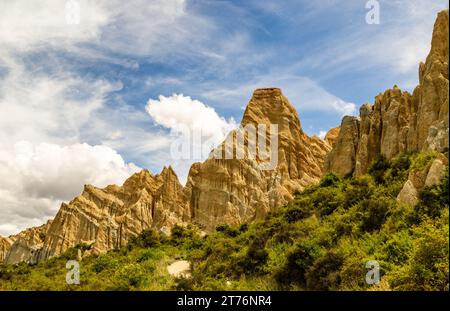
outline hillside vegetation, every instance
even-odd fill
[[[272,212],[263,220],[237,227],[221,225],[216,228],[216,232],[203,237],[195,226],[173,228],[171,237],[155,231],[145,231],[123,248],[100,255],[85,256],[81,262],[81,285],[66,285],[66,261],[77,257],[77,253],[86,251],[89,247],[81,244],[61,256],[35,265],[23,263],[13,266],[0,266],[0,289],[7,290],[251,290],[449,290],[449,216],[448,169],[440,185],[424,189],[420,192],[418,204],[414,207],[398,204],[395,199],[407,179],[410,168],[419,169],[428,166],[436,155],[431,152],[413,155],[404,155],[390,162],[380,158],[371,165],[370,174],[357,178],[340,178],[332,174],[326,175],[319,184],[297,194],[292,202]],[[167,265],[179,259],[191,261],[192,277],[188,279],[174,279],[167,273]],[[366,280],[366,261],[375,260],[380,264],[381,282],[376,285],[367,285]]]

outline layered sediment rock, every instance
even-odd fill
[[[358,139],[349,139],[349,132],[353,130],[354,125],[348,122],[343,122],[336,144],[327,159],[326,171],[332,171],[342,176],[350,173],[349,162],[354,160],[353,172],[357,176],[366,173],[371,162],[382,155],[389,159],[406,152],[414,152],[426,150],[434,150],[442,152],[448,151],[449,119],[449,88],[448,71],[449,49],[449,15],[448,11],[439,12],[434,28],[431,49],[425,63],[421,63],[419,67],[419,84],[415,89],[412,95],[407,92],[401,91],[397,86],[377,96],[373,105],[365,104],[360,108],[359,127]],[[354,149],[354,140],[358,141],[356,155]]]
[[[82,194],[67,204],[63,203],[57,215],[48,230],[44,243],[35,256],[36,260],[43,260],[61,254],[71,247],[81,244],[87,244],[91,246],[91,252],[100,253],[126,245],[129,239],[146,229],[155,228],[161,229],[168,228],[177,223],[182,224],[189,219],[190,215],[188,201],[183,192],[183,188],[171,167],[163,169],[160,174],[153,176],[149,171],[144,170],[131,176],[122,186],[112,185],[102,189],[86,185]]]
[[[444,176],[445,172],[448,168],[448,160],[444,155],[440,155],[424,168],[420,170],[414,169],[409,172],[408,179],[400,192],[397,197],[397,201],[400,203],[406,204],[413,207],[418,203],[419,199],[418,195],[420,191],[426,187],[431,187],[438,184]]]
[[[9,237],[1,237],[0,235],[0,262],[3,262],[5,259],[13,243],[13,239],[12,239]]]
[[[256,156],[254,160],[247,157],[243,159],[223,159],[211,158],[203,163],[197,163],[192,166],[188,178],[187,189],[189,193],[193,221],[209,231],[220,223],[237,224],[261,218],[274,207],[285,203],[292,198],[293,192],[319,180],[323,172],[323,162],[326,154],[331,148],[327,143],[317,137],[309,137],[303,131],[296,111],[279,89],[275,88],[266,88],[255,91],[245,111],[241,124],[241,129],[249,125],[266,125],[267,130],[272,123],[278,125],[278,133],[277,164],[274,170],[265,170],[260,167],[262,161]],[[222,144],[212,154],[225,154],[226,145]],[[235,139],[237,133],[233,131],[228,138]],[[269,146],[269,135],[266,139]],[[236,153],[236,143],[233,147]],[[244,152],[248,151],[246,146]]]
[[[14,264],[23,261],[34,263],[36,263],[39,252],[43,247],[47,232],[51,224],[51,221],[48,221],[47,223],[41,226],[27,229],[16,235],[12,237],[13,242],[11,246],[4,259],[4,262],[8,264]]]
[[[359,144],[360,130],[360,123],[358,118],[349,116],[343,118],[340,128],[340,131],[333,148],[326,158],[325,166],[327,170],[342,176],[346,176],[353,173]]]
[[[331,147],[334,147],[335,145],[340,132],[340,127],[336,127],[331,129],[330,129],[325,136],[324,139]]]

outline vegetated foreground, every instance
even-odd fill
[[[419,194],[419,201],[414,208],[395,201],[411,170],[419,170],[430,166],[437,154],[428,152],[414,155],[403,155],[389,162],[381,158],[371,164],[370,174],[357,178],[339,178],[332,174],[326,175],[318,185],[310,187],[295,196],[295,200],[271,213],[262,221],[238,227],[219,225],[214,233],[204,236],[193,226],[183,227],[175,226],[170,237],[155,231],[145,231],[125,247],[98,256],[94,255],[85,257],[80,262],[81,281],[80,285],[66,285],[66,261],[78,258],[77,254],[86,250],[86,245],[78,245],[59,257],[34,265],[24,263],[0,266],[0,289],[7,290],[254,290],[449,290],[449,218],[448,167],[441,184],[423,189]],[[191,264],[191,278],[175,278],[169,275],[166,267],[177,260],[188,260]],[[367,285],[366,280],[366,264],[370,259],[379,262],[381,281],[376,285]]]

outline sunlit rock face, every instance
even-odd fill
[[[322,175],[325,156],[331,148],[329,144],[317,137],[309,137],[303,131],[296,110],[278,88],[256,89],[242,117],[241,127],[265,125],[268,130],[271,124],[276,124],[278,128],[277,162],[274,169],[268,170],[262,169],[260,165],[263,161],[257,157],[253,159],[246,157],[242,159],[219,159],[215,156],[202,163],[196,163],[191,167],[186,188],[189,194],[193,221],[207,230],[211,230],[221,223],[238,224],[262,218],[272,209],[292,199],[292,194],[297,190],[301,190],[307,185],[317,182]],[[225,154],[226,147],[223,143],[212,154]],[[236,131],[229,135],[234,143],[233,147],[236,151]],[[247,146],[249,140],[245,140],[244,154],[248,154]],[[267,146],[271,145],[268,134],[266,140]]]
[[[402,91],[396,86],[377,96],[373,105],[365,104],[360,109],[358,138],[349,139],[351,128],[357,128],[345,118],[332,152],[327,157],[326,171],[331,171],[343,176],[352,172],[356,177],[366,173],[371,162],[381,155],[391,159],[402,153],[429,150],[444,152],[448,150],[449,142],[449,88],[448,71],[449,49],[449,15],[448,11],[439,12],[434,28],[430,52],[425,63],[419,64],[419,84],[412,94]],[[353,168],[349,169],[349,162],[353,162]]]
[[[183,192],[183,188],[171,167],[164,169],[159,175],[152,175],[149,171],[144,170],[131,176],[122,186],[112,185],[102,189],[90,185],[86,185],[82,194],[74,199],[68,204],[63,204],[48,230],[45,240],[36,257],[40,261],[61,254],[69,248],[83,243],[91,246],[91,252],[100,253],[126,245],[130,238],[137,235],[146,229],[155,228],[161,229],[168,228],[177,223],[182,224],[189,219],[190,215],[188,201]]]
[[[12,243],[9,248],[4,258],[4,262],[8,264],[15,264],[23,261],[27,262],[36,263],[39,252],[43,246],[46,235],[51,223],[49,220],[47,223],[41,226],[35,227],[30,228],[23,231],[16,235],[9,237],[9,238]]]
[[[134,174],[121,186],[111,185],[102,189],[87,184],[82,193],[67,204],[63,203],[54,220],[40,227],[28,229],[15,236],[6,238],[0,237],[0,260],[9,263],[16,263],[21,261],[36,262],[60,255],[72,247],[82,244],[90,245],[90,253],[100,253],[126,245],[131,238],[150,228],[168,232],[176,224],[185,225],[189,223],[197,224],[206,231],[211,231],[219,224],[240,224],[264,217],[270,210],[291,200],[294,192],[317,182],[325,172],[334,172],[342,176],[364,174],[373,160],[382,155],[390,159],[402,153],[432,149],[442,152],[448,150],[448,11],[440,12],[434,28],[431,51],[425,62],[419,65],[419,84],[412,95],[395,87],[377,96],[373,105],[367,104],[361,107],[359,117],[345,117],[340,127],[330,130],[323,140],[315,136],[310,138],[303,131],[296,111],[278,88],[256,89],[241,120],[241,128],[254,125],[277,125],[276,165],[267,170],[262,165],[267,159],[248,156],[248,136],[244,136],[244,158],[217,158],[217,153],[226,154],[227,150],[234,154],[239,146],[235,143],[242,129],[236,130],[229,135],[231,145],[225,142],[211,152],[211,157],[202,163],[196,163],[191,166],[186,186],[182,186],[172,168],[164,168],[160,174],[153,175],[147,170]],[[414,199],[421,187],[434,184],[440,179],[446,164],[442,158],[434,162],[426,172],[412,172],[398,199],[401,203],[414,204]],[[265,140],[269,148],[272,142],[266,132],[259,140]]]
[[[13,243],[13,239],[12,239],[9,237],[0,237],[0,262],[3,262],[5,259]]]
[[[131,176],[122,186],[111,185],[102,189],[89,185],[85,185],[83,193],[67,204],[63,203],[53,222],[45,227],[45,233],[27,240],[13,243],[8,252],[9,262],[14,263],[21,261],[36,262],[60,255],[72,247],[82,244],[90,245],[90,253],[100,253],[124,246],[130,239],[145,230],[151,228],[168,232],[174,224],[196,223],[206,231],[213,230],[219,223],[238,224],[264,217],[271,209],[290,200],[294,191],[303,189],[307,185],[317,182],[322,174],[324,158],[331,148],[329,144],[317,137],[309,137],[302,131],[296,111],[279,89],[256,89],[242,118],[242,127],[249,125],[267,125],[268,132],[257,139],[266,139],[267,147],[271,147],[270,125],[277,125],[275,165],[269,169],[259,165],[272,159],[265,159],[258,156],[254,158],[248,156],[248,136],[243,135],[244,141],[245,157],[241,158],[223,159],[211,158],[202,163],[193,164],[190,170],[186,187],[182,186],[172,168],[164,168],[160,174],[152,175],[149,171],[144,170]],[[232,139],[236,137],[236,131],[229,134]],[[236,144],[232,142],[231,149],[235,148]],[[225,142],[218,148],[227,146]]]

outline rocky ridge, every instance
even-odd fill
[[[219,223],[238,224],[261,218],[274,207],[283,204],[292,199],[292,194],[319,180],[325,171],[332,171],[342,176],[365,174],[370,162],[382,155],[390,159],[401,153],[431,149],[441,152],[448,150],[448,10],[438,14],[433,34],[432,47],[426,62],[419,65],[419,84],[412,94],[401,91],[397,86],[377,96],[373,105],[367,104],[360,108],[360,117],[345,117],[340,127],[330,130],[325,139],[307,136],[303,131],[296,111],[278,88],[257,89],[254,93],[246,109],[241,124],[242,128],[250,124],[278,124],[278,163],[274,170],[265,170],[260,167],[261,159],[218,159],[212,157],[202,163],[192,164],[185,188],[180,184],[174,171],[169,166],[156,176],[145,170],[132,176],[121,186],[111,185],[102,189],[87,184],[82,194],[67,204],[63,203],[54,220],[40,227],[28,229],[16,236],[0,239],[0,258],[8,263],[16,263],[20,261],[36,262],[60,255],[71,247],[81,244],[91,245],[90,252],[99,253],[125,245],[130,238],[149,228],[167,231],[175,224],[196,223],[206,231],[214,229]],[[439,177],[439,163],[433,164],[427,170],[423,185],[415,184],[414,176],[410,176],[412,187],[402,190],[398,197],[400,201],[427,183]],[[226,150],[226,146],[222,143],[212,154]],[[230,136],[234,142],[237,132],[233,131]]]
[[[325,170],[343,176],[351,174],[358,176],[366,173],[371,162],[381,155],[389,159],[406,152],[414,152],[426,150],[435,150],[439,152],[447,152],[449,144],[448,138],[449,132],[449,87],[448,72],[449,50],[449,11],[443,11],[438,14],[434,27],[430,52],[425,63],[419,64],[419,84],[412,94],[401,90],[396,86],[377,96],[373,105],[367,103],[361,107],[359,118],[351,117],[345,117],[342,122],[335,146],[326,159]]]
[[[16,263],[20,261],[36,262],[60,255],[70,248],[82,244],[90,246],[90,253],[100,253],[126,245],[129,239],[137,235],[144,230],[152,228],[168,232],[173,225],[195,223],[206,231],[212,230],[220,223],[238,224],[264,217],[270,209],[291,200],[293,191],[300,191],[307,185],[318,181],[322,173],[323,164],[326,154],[332,149],[329,144],[317,137],[309,137],[302,130],[296,111],[278,88],[268,88],[255,91],[244,114],[241,124],[242,128],[249,124],[278,124],[278,162],[274,170],[265,170],[259,166],[261,159],[257,157],[253,159],[247,156],[242,159],[219,159],[211,158],[202,163],[194,163],[190,170],[186,187],[180,184],[175,173],[171,167],[165,167],[160,174],[154,175],[145,170],[135,174],[126,180],[122,186],[111,185],[101,189],[87,184],[82,193],[67,204],[63,203],[54,220],[43,227],[30,229],[12,244],[4,242],[6,263]],[[222,144],[210,154],[213,154],[226,145]],[[246,135],[246,143],[245,148],[249,147]],[[234,130],[229,137],[237,134]],[[236,149],[235,141],[232,147]]]
[[[275,88],[266,88],[255,91],[245,111],[242,119],[241,126],[263,124],[268,126],[272,124],[278,124],[278,162],[275,170],[266,170],[259,168],[260,159],[221,159],[211,158],[202,163],[196,163],[191,167],[186,188],[190,197],[190,203],[193,221],[208,230],[213,230],[219,223],[238,224],[262,218],[270,210],[291,200],[293,192],[302,190],[305,186],[318,181],[322,174],[324,158],[331,148],[329,144],[317,137],[309,137],[303,131],[296,111],[279,89]],[[223,144],[218,147],[219,152],[225,152]],[[230,137],[235,137],[236,131],[230,133]],[[217,149],[211,153],[216,154]]]

